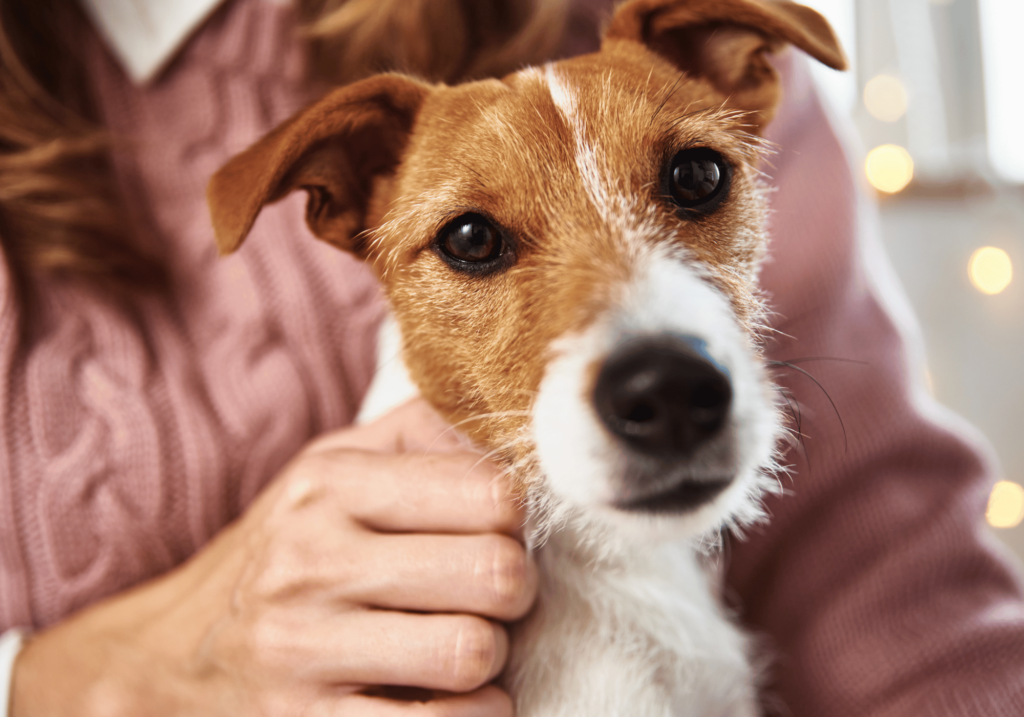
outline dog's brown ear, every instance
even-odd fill
[[[419,109],[431,87],[399,75],[380,75],[336,90],[290,119],[243,152],[237,155],[213,175],[206,191],[218,247],[222,254],[231,253],[243,242],[264,205],[282,198],[296,188],[308,192],[307,222],[316,236],[340,247],[352,250],[351,239],[364,230],[368,202],[376,179],[394,172],[402,156]]]
[[[833,69],[846,69],[846,60],[842,49],[829,23],[814,10],[795,3],[778,0],[631,0],[618,8],[605,32],[605,46],[614,41],[629,40],[639,42],[670,61],[689,75],[703,77],[727,98],[726,106],[760,113],[761,124],[769,120],[779,99],[778,76],[765,57],[784,43],[791,43]]]

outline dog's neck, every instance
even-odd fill
[[[549,717],[573,717],[584,714],[665,716],[676,715],[721,715],[753,717],[756,688],[749,666],[747,639],[732,625],[716,599],[718,576],[710,572],[687,544],[665,543],[619,551],[613,555],[589,550],[571,527],[553,532],[535,554],[540,574],[538,602],[531,615],[513,628],[511,657],[503,681],[516,697],[516,714]]]

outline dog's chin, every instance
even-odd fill
[[[655,545],[660,543],[686,541],[698,546],[714,547],[724,529],[750,522],[752,516],[761,515],[757,498],[763,477],[759,472],[749,472],[714,481],[695,489],[690,485],[666,488],[663,492],[642,497],[610,495],[602,499],[583,500],[560,492],[558,476],[545,476],[543,492],[548,496],[542,502],[547,505],[555,524],[574,526],[594,536],[601,535],[623,545]]]
[[[737,476],[730,479],[719,479],[696,486],[684,485],[671,488],[660,494],[645,497],[639,500],[622,500],[609,503],[598,503],[579,507],[583,512],[608,525],[624,538],[638,543],[688,540],[700,543],[716,541],[722,530],[734,524],[750,507],[749,480]]]
[[[625,497],[616,503],[615,507],[622,511],[648,514],[673,515],[687,514],[710,502],[729,487],[732,481],[731,475],[722,477],[712,477],[699,481],[691,481],[685,480],[673,485],[646,495]]]

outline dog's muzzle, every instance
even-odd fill
[[[606,359],[595,382],[593,395],[594,407],[604,427],[617,439],[624,451],[625,467],[620,508],[658,512],[678,512],[694,508],[717,496],[732,480],[731,442],[727,426],[733,396],[729,372],[711,357],[703,340],[692,336],[658,336],[632,341],[619,348]]]

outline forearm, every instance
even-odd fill
[[[203,591],[190,574],[200,574],[216,560],[217,544],[185,568],[99,602],[28,639],[14,666],[9,717],[144,717],[150,714],[167,716],[203,713],[193,700],[202,696],[202,641],[210,629],[212,612],[200,609],[204,603],[186,599],[185,592],[193,585]],[[208,674],[216,667],[207,665]]]

